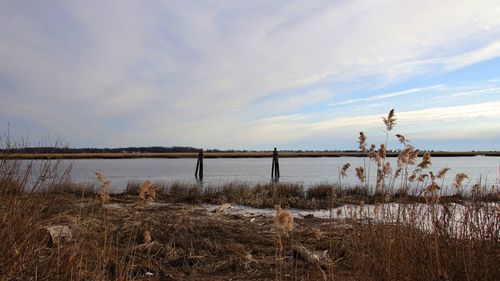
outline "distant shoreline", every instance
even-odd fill
[[[185,158],[196,158],[199,153],[189,152],[150,153],[123,153],[118,153],[18,153],[0,154],[0,159],[123,159],[146,158],[164,158],[168,159]],[[306,157],[310,158],[325,157],[363,157],[363,154],[356,152],[280,152],[279,155],[282,158],[302,158]],[[265,151],[261,152],[204,152],[204,158],[268,158],[272,157],[272,151]],[[489,152],[480,151],[476,152],[431,152],[431,157],[452,157],[475,156],[500,156],[500,151]],[[386,154],[390,157],[395,157],[399,153],[389,152]]]

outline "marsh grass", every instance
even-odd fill
[[[338,184],[322,183],[306,186],[301,184],[279,183],[258,184],[254,185],[242,182],[234,182],[217,185],[211,185],[196,183],[189,183],[177,181],[168,183],[164,182],[151,182],[151,188],[155,190],[155,199],[175,203],[180,203],[237,204],[260,208],[271,208],[278,203],[285,208],[310,209],[327,209],[331,207],[337,207],[344,204],[359,204],[363,202],[367,204],[388,203],[425,203],[424,188],[419,190],[402,188],[394,189],[393,193],[379,194],[371,194],[368,188],[364,185],[341,188]],[[496,186],[486,186],[477,184],[473,191],[469,192],[453,193],[446,190],[438,190],[442,202],[451,202],[463,204],[469,202],[500,202],[500,189]],[[54,193],[64,193],[82,196],[99,196],[99,188],[94,184],[63,182],[49,190]],[[145,182],[139,181],[129,181],[123,192],[111,193],[111,202],[129,197],[138,197],[141,185]],[[332,193],[336,199],[332,202]]]

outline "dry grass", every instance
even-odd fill
[[[137,205],[137,197],[119,200],[123,203],[119,206],[113,201],[103,207],[97,198],[82,198],[67,194],[39,194],[35,195],[13,195],[1,197],[0,260],[0,279],[5,280],[206,280],[233,278],[239,280],[270,280],[275,276],[274,225],[272,218],[257,218],[253,220],[225,215],[214,215],[201,208],[183,204]],[[39,230],[49,225],[66,225],[72,230],[73,241],[52,246]],[[306,262],[298,260],[293,262],[299,278],[313,280],[318,273],[316,269],[311,269]],[[307,241],[311,222],[305,221],[299,223],[294,238]],[[312,244],[321,248],[326,248],[327,239]],[[285,227],[290,226],[285,218]],[[319,225],[323,232],[327,230]]]
[[[306,188],[302,185],[276,182],[251,186],[243,183],[234,183],[217,186],[206,186],[202,184],[131,182],[123,194],[109,194],[109,183],[102,174],[96,174],[101,187],[76,185],[69,181],[60,167],[47,162],[39,169],[20,169],[18,160],[2,160],[0,166],[0,280],[274,280],[496,280],[500,274],[500,208],[498,203],[486,203],[500,200],[499,188],[487,188],[478,184],[473,186],[473,192],[467,197],[462,191],[465,174],[455,175],[457,194],[441,197],[439,181],[443,182],[447,169],[434,173],[428,170],[431,163],[431,155],[425,152],[418,163],[418,150],[411,147],[403,136],[396,136],[405,147],[398,157],[398,168],[394,171],[385,162],[386,144],[376,150],[374,144],[366,151],[366,137],[363,133],[359,139],[361,151],[369,158],[368,167],[355,168],[362,185],[344,190],[341,184],[349,165],[340,170],[338,185],[321,184]],[[210,212],[197,203],[235,203],[257,207],[276,207],[276,217],[247,214],[233,215],[222,212]],[[355,204],[339,219],[331,212],[328,220],[311,217],[293,218],[287,208],[329,208],[344,204]],[[376,165],[378,193],[371,193],[365,180],[371,161]],[[69,229],[71,233],[65,242],[47,234],[47,229]],[[384,120],[387,133],[395,126],[395,114],[393,109]],[[391,193],[396,173],[403,178],[402,185]],[[454,203],[460,203],[460,221],[455,218]],[[27,178],[36,178],[34,190],[27,188]],[[400,202],[396,209],[392,208],[387,202]],[[409,194],[411,186],[422,194]],[[371,207],[378,216],[373,217],[369,211]]]
[[[500,251],[500,219],[498,207],[492,207],[483,212],[478,211],[482,203],[470,204],[464,209],[469,231],[452,232],[453,219],[444,213],[420,213],[410,205],[403,205],[397,213],[391,214],[395,222],[389,223],[370,221],[361,210],[346,214],[346,220],[295,219],[285,210],[278,208],[276,217],[238,216],[211,213],[195,205],[164,202],[160,199],[153,205],[138,203],[138,195],[111,195],[110,203],[102,206],[98,197],[82,197],[75,194],[38,193],[34,194],[13,194],[0,196],[0,275],[1,280],[66,280],[207,280],[232,278],[238,280],[270,280],[278,276],[282,280],[393,280],[493,280],[500,273],[497,264]],[[40,229],[53,225],[66,225],[72,230],[73,241],[58,245],[51,245]],[[327,250],[326,263],[315,264],[296,253],[302,246],[318,257]],[[411,218],[427,217],[433,218],[433,224],[424,231],[420,222]],[[147,271],[154,276],[146,276]]]
[[[101,186],[101,190],[99,191],[99,195],[101,200],[101,204],[103,204],[103,205],[109,202],[110,198],[109,191],[109,187],[111,183],[110,181],[106,181],[106,180],[103,174],[99,172],[96,172],[97,179],[99,183]]]

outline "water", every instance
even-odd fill
[[[141,181],[146,180],[163,182],[167,183],[177,181],[192,183],[196,182],[194,175],[196,164],[196,159],[167,159],[143,158],[141,159],[92,159],[64,160],[72,164],[71,179],[76,182],[96,182],[95,171],[102,172],[112,183],[112,190],[117,191],[122,190],[129,181]],[[363,166],[363,158],[351,157],[325,158],[280,158],[281,182],[301,183],[308,186],[320,183],[338,183],[339,177],[339,171],[345,163],[350,163],[351,167],[348,171],[348,177],[341,179],[342,186],[354,186],[360,182],[355,176],[354,167]],[[243,182],[251,184],[270,182],[271,166],[271,158],[217,158],[215,159],[204,159],[204,184],[209,185],[214,185],[231,182]],[[464,181],[464,185],[470,186],[480,181],[485,186],[498,185],[500,157],[474,156],[476,157],[440,157],[432,158],[432,166],[430,170],[436,174],[442,168],[447,167],[451,169],[445,177],[444,186],[451,188],[455,174],[461,172],[468,174],[470,178]],[[370,176],[370,185],[375,184],[376,169],[372,161]],[[392,167],[396,167],[396,159],[389,158]],[[366,158],[367,167],[369,162]]]

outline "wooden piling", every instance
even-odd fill
[[[278,180],[280,176],[279,161],[279,156],[278,152],[276,148],[274,148],[273,154],[272,165],[271,178],[274,180]]]
[[[198,158],[196,166],[195,175],[196,178],[201,181],[203,180],[203,149],[201,149],[198,155]]]

